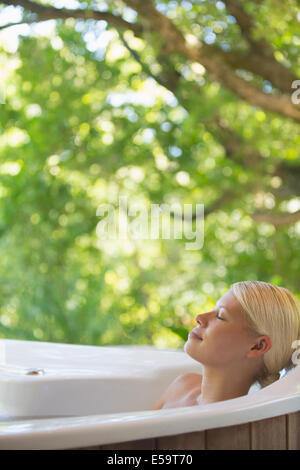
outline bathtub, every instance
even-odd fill
[[[202,366],[180,350],[160,349],[150,346],[89,346],[10,340],[0,340],[0,449],[153,449],[300,449],[300,365],[273,384],[260,390],[254,385],[246,396],[203,406],[186,407],[151,411],[149,409],[173,379],[182,373],[191,372],[202,373]]]

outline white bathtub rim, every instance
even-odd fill
[[[99,415],[80,417],[56,418],[14,421],[10,422],[1,422],[0,441],[0,449],[63,449],[107,444],[179,434],[241,424],[299,411],[300,405],[300,394],[291,394],[290,396],[278,397],[268,401],[262,399],[256,402],[252,402],[252,406],[245,400],[244,406],[241,406],[240,400],[248,398],[249,396],[227,401],[227,405],[223,402],[207,405],[203,409],[199,406],[130,413],[118,413],[107,415]],[[239,400],[237,405],[232,404],[235,400]]]

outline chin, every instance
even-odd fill
[[[190,341],[187,341],[184,346],[184,352],[190,356],[192,358],[198,361],[199,361],[199,359],[197,353],[197,352],[193,346]]]

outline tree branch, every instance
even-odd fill
[[[224,62],[223,57],[210,54],[211,50],[204,46],[199,42],[195,47],[188,44],[182,32],[172,23],[170,19],[156,10],[152,0],[124,0],[124,2],[134,9],[141,15],[142,21],[151,31],[156,31],[165,41],[165,45],[161,52],[166,53],[178,53],[188,59],[202,64],[208,71],[212,77],[228,88],[241,98],[250,103],[251,105],[260,107],[268,111],[278,113],[296,121],[300,123],[300,106],[292,104],[290,95],[284,94],[269,94],[265,93],[247,81],[237,76],[234,70]]]
[[[255,212],[253,215],[252,213],[252,217],[256,222],[263,223],[261,222],[273,224],[275,227],[279,227],[289,225],[293,223],[295,223],[300,220],[300,210],[297,211],[293,213],[286,213],[264,212]]]
[[[269,94],[265,93],[255,86],[243,79],[237,76],[235,72],[226,64],[218,58],[204,55],[201,48],[193,47],[186,45],[180,47],[184,51],[187,58],[200,63],[210,72],[211,76],[253,106],[257,106],[267,111],[278,113],[299,123],[300,123],[300,106],[293,104],[289,95],[285,94]]]
[[[121,17],[107,12],[103,12],[87,9],[65,9],[63,8],[59,9],[54,7],[38,4],[29,0],[1,0],[1,3],[6,5],[21,6],[26,10],[36,14],[37,16],[35,21],[31,19],[28,21],[25,20],[19,23],[12,23],[1,27],[1,29],[26,22],[30,23],[44,21],[52,19],[64,19],[71,18],[90,19],[94,19],[98,21],[103,20],[110,24],[126,29],[130,29],[137,35],[141,36],[143,29],[141,25],[134,23],[130,23],[126,21]]]
[[[191,48],[187,45],[183,36],[168,19],[156,11],[151,1],[147,0],[143,4],[143,11],[154,13],[166,37],[173,40],[162,51],[159,57],[164,71],[155,77],[148,68],[141,60],[138,54],[128,45],[119,28],[132,29],[138,37],[143,35],[144,27],[136,24],[128,23],[121,18],[106,12],[100,12],[88,10],[73,10],[57,9],[35,4],[28,0],[5,0],[4,4],[18,4],[37,14],[39,20],[71,17],[87,19],[91,18],[104,20],[114,25],[118,31],[122,42],[143,68],[147,74],[151,76],[159,83],[175,93],[181,75],[177,72],[170,70],[170,63],[166,54],[166,50],[175,52],[179,50],[189,58],[201,60],[213,74],[219,76],[220,70],[224,71],[226,66],[220,63],[220,51],[214,48],[216,61],[208,54],[214,47]],[[241,163],[250,168],[256,168],[262,161],[262,157],[256,149],[244,149],[238,137],[218,115],[211,122],[205,124],[216,124],[218,131],[218,137],[225,149],[228,157],[238,154],[242,157]],[[286,225],[300,220],[300,210],[292,214],[288,213],[256,212],[251,216],[257,222],[269,222],[276,226]],[[238,197],[240,193],[232,189],[226,189],[216,201],[209,205],[205,211],[206,216],[221,208]],[[224,53],[223,59],[236,65],[241,56],[234,53]],[[277,166],[275,174],[285,175],[289,172],[287,166],[283,163]],[[138,0],[129,0],[125,2],[135,6],[140,5]],[[241,85],[244,81],[235,76],[234,84]],[[255,190],[255,185],[247,185],[246,191]],[[155,23],[151,22],[147,29],[152,29]],[[198,215],[192,214],[191,219],[195,220]],[[228,76],[233,73],[226,68]],[[37,21],[30,18],[30,22]],[[217,64],[221,68],[217,71]],[[154,32],[158,29],[157,23]],[[178,40],[182,41],[179,47]],[[249,87],[245,92],[249,93]]]
[[[264,55],[266,57],[273,57],[273,49],[270,45],[265,39],[255,40],[253,37],[253,30],[255,26],[252,18],[244,9],[240,0],[223,0],[226,5],[227,9],[232,16],[234,16],[240,28],[242,34],[249,44],[252,50],[256,51],[260,56]]]
[[[207,125],[209,130],[219,142],[223,145],[227,157],[243,167],[254,171],[257,176],[265,176],[265,160],[261,153],[254,147],[242,141],[239,135],[229,126],[228,122],[223,119],[217,114]],[[290,165],[285,161],[281,161],[277,164],[275,164],[273,169],[269,173],[270,177],[276,176],[280,178],[283,184],[278,188],[269,188],[269,191],[276,197],[280,197],[284,199],[289,199],[300,195],[300,165]]]
[[[264,79],[269,81],[272,85],[283,93],[291,94],[291,85],[293,81],[297,80],[298,77],[293,73],[293,71],[287,68],[273,57],[267,57],[252,50],[246,53],[237,52],[233,50],[229,51],[225,51],[214,45],[202,45],[202,50],[207,49],[211,56],[220,57],[227,65],[236,70],[246,70]]]
[[[16,26],[24,24],[32,24],[37,22],[37,20],[36,19],[32,20],[33,19],[29,20],[30,19],[22,21],[13,23],[9,23],[5,25],[1,25],[0,27],[0,31],[1,30],[8,28],[12,26]]]
[[[135,9],[141,17],[141,24],[127,22],[121,18],[110,13],[90,10],[81,10],[59,9],[38,4],[28,0],[4,0],[4,4],[21,6],[39,15],[37,20],[53,19],[70,17],[88,19],[104,20],[113,25],[132,30],[138,36],[143,37],[147,32],[154,32],[162,43],[161,54],[178,53],[186,59],[201,63],[208,71],[214,80],[218,81],[238,96],[252,105],[260,107],[268,111],[277,113],[300,123],[300,106],[292,104],[290,95],[284,94],[267,94],[237,75],[233,69],[226,63],[225,58],[237,61],[237,54],[226,55],[218,51],[211,55],[212,49],[200,43],[195,47],[187,43],[183,34],[167,17],[156,10],[152,0],[123,0],[127,5]],[[244,32],[249,30],[249,18],[243,18]],[[288,86],[285,77],[284,81],[286,91]],[[252,69],[254,66],[254,56],[252,56]],[[282,86],[277,79],[276,86]],[[270,70],[267,77],[271,78]],[[289,79],[294,77],[289,75]]]
[[[234,160],[238,164],[264,176],[264,158],[256,148],[244,144],[238,134],[230,128],[228,123],[217,114],[205,122],[206,127],[223,146],[227,157]],[[167,75],[172,70],[166,56],[161,56],[159,62],[162,68],[162,73],[155,75],[149,72],[148,68],[142,61],[139,56],[127,43],[120,32],[119,33],[123,42],[134,58],[141,65],[143,70],[148,73],[160,84],[175,94],[182,106],[186,108],[183,96],[179,94],[177,88],[181,76],[178,72],[175,78],[173,74]],[[285,198],[290,198],[299,195],[300,189],[299,185],[300,171],[300,167],[287,165],[284,161],[277,164],[270,176],[279,176],[285,184],[279,189],[270,188],[269,191],[275,195],[279,192]],[[239,196],[235,190],[229,189],[224,191],[219,198],[205,209],[205,217],[225,206]],[[243,186],[243,191],[258,191],[257,183],[249,185]],[[195,84],[190,84],[199,94],[199,100],[205,98],[199,86]],[[261,221],[265,221],[265,212],[257,214],[257,222]],[[280,220],[280,224],[286,223],[287,216]],[[196,214],[192,214],[189,220],[196,220]],[[172,214],[174,218],[181,218],[180,214]],[[267,219],[269,220],[272,214],[267,213]]]
[[[253,32],[255,25],[252,18],[245,10],[240,0],[224,0],[228,10],[236,19],[242,34],[245,38],[250,46],[250,52],[243,54],[246,60],[244,62],[243,57],[235,57],[235,53],[228,52],[232,65],[236,67],[243,66],[241,67],[263,77],[271,82],[276,87],[284,93],[291,94],[291,84],[297,78],[293,72],[275,59],[273,47],[263,38],[256,40],[253,36]]]

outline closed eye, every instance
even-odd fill
[[[225,321],[226,320],[218,315],[216,317],[217,319]]]

